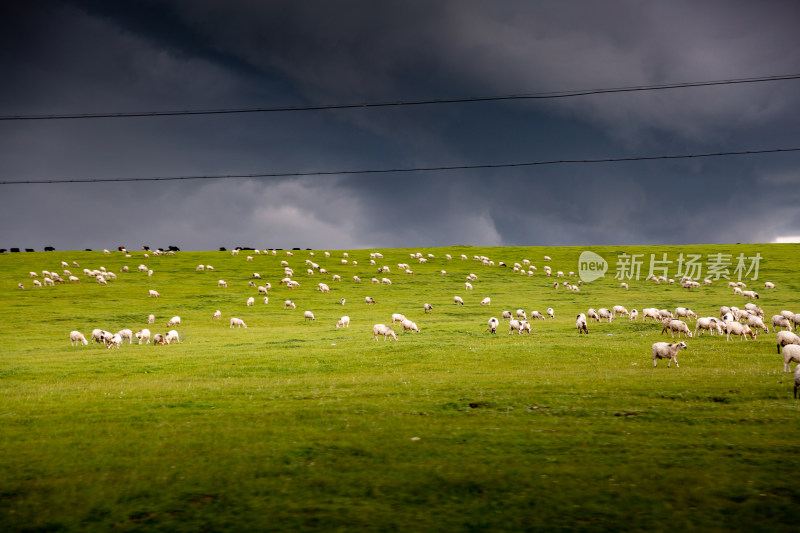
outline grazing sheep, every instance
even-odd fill
[[[196,271],[203,271],[205,270],[205,266],[202,264],[201,264],[196,267]]]
[[[638,318],[638,312],[636,309],[632,309],[629,314],[629,321],[636,321]]]
[[[215,271],[215,268],[211,265],[206,265],[206,270],[209,271]]]
[[[545,255],[543,258],[544,261],[551,261],[551,258],[550,257]]]
[[[462,298],[458,296],[455,296],[454,299],[454,304],[460,305],[464,306],[464,302]]]
[[[22,283],[18,283],[18,285],[17,285],[19,289],[24,290],[24,285]]]
[[[527,320],[527,315],[525,311],[521,309],[517,309],[515,315],[518,318],[522,318],[523,320]]]
[[[771,282],[765,282],[764,287],[767,289],[775,289],[775,284]]]
[[[433,307],[431,304],[427,303],[425,303],[423,307],[425,313],[429,313],[432,312],[433,308]]]
[[[180,326],[181,322],[181,320],[180,316],[174,316],[168,321],[167,326],[167,327],[176,326]]]
[[[315,317],[312,311],[305,311],[304,314],[304,321],[308,320],[315,321]]]
[[[800,363],[800,346],[796,345],[786,345],[783,350],[784,368],[784,372],[791,372],[790,365],[791,362]]]
[[[163,335],[156,333],[153,337],[153,345],[162,345],[166,343],[166,341]]]
[[[124,341],[124,339],[128,339],[129,340],[129,344],[132,344],[133,333],[132,330],[128,329],[122,329],[117,333]]]
[[[794,375],[794,398],[797,399],[798,395],[798,389],[800,389],[800,367],[796,367]]]
[[[166,344],[176,343],[180,343],[179,335],[177,331],[175,330],[171,330],[164,336]]]
[[[91,336],[91,342],[93,343],[97,342],[99,344],[105,344],[107,338],[109,338],[113,335],[109,332],[104,330],[98,329],[93,329]]]
[[[672,338],[674,338],[674,333],[678,332],[679,339],[682,332],[686,338],[692,338],[692,333],[689,329],[687,324],[681,320],[675,319],[666,319],[663,323],[662,334],[667,331],[669,331]]]
[[[471,283],[467,282],[465,284],[465,289],[468,290],[473,290],[473,287]]]
[[[598,322],[600,322],[600,318],[598,315],[596,310],[592,308],[589,308],[587,312],[588,319],[592,319]]]
[[[549,318],[554,319],[554,312],[553,308],[547,308],[546,312],[549,317]]]
[[[392,313],[392,324],[395,324],[395,322],[400,322],[406,318],[403,314],[398,313],[394,313],[393,315]]]
[[[783,316],[789,320],[789,321],[793,321],[795,314],[793,311],[786,310],[782,310],[779,314]]]
[[[138,344],[141,345],[143,340],[147,342],[144,343],[149,345],[151,337],[151,333],[149,329],[145,328],[136,332],[135,336],[138,340]]]
[[[82,333],[78,331],[71,331],[70,334],[71,345],[74,346],[81,344],[86,345],[90,344],[88,342]]]
[[[780,315],[774,315],[771,319],[772,324],[773,328],[773,332],[777,332],[777,327],[785,328],[789,331],[793,331],[792,321],[784,316]]]
[[[490,297],[485,297],[480,303],[480,305],[490,305],[491,303],[491,301]]]
[[[692,317],[696,320],[697,319],[697,315],[690,309],[683,307],[678,307],[675,311],[675,316],[678,317],[683,317],[685,318]]]
[[[114,334],[109,337],[106,337],[106,344],[108,349],[115,348],[119,349],[122,342],[122,337],[118,334]]]
[[[357,276],[353,276],[353,278],[354,282],[359,283],[361,282],[361,279]]]
[[[368,304],[376,304],[376,300],[373,298],[369,296],[365,297],[365,303]]]
[[[781,351],[781,348],[787,345],[793,344],[800,345],[800,336],[788,331],[781,331],[776,333],[777,343],[777,350],[780,355]]]
[[[756,304],[751,302],[749,302],[745,304],[745,309],[749,311],[753,312],[758,316],[763,319],[765,315],[764,311]]]
[[[224,280],[218,280],[218,287],[225,288],[227,288],[227,282]]]
[[[154,314],[150,314],[148,317],[147,322],[149,324],[153,324],[155,321],[155,316]]]
[[[343,316],[337,321],[336,326],[336,328],[349,328],[350,318],[349,316]]]
[[[731,339],[731,335],[735,335],[746,341],[748,336],[755,339],[755,335],[750,328],[746,325],[734,321],[725,322],[725,329],[727,336],[727,340],[730,341]]]
[[[488,329],[492,334],[496,334],[496,330],[499,324],[499,322],[497,318],[493,317],[491,317],[488,322],[489,329]]]
[[[101,285],[107,285],[107,281],[106,278],[99,274],[96,278],[97,283]],[[51,285],[53,284],[52,280],[45,278],[45,285]]]
[[[668,359],[668,366],[669,368],[671,363],[673,360],[678,368],[680,367],[676,358],[677,354],[680,349],[687,349],[687,346],[685,342],[681,342],[672,344],[664,342],[657,342],[652,345],[652,351],[654,367],[657,367],[657,359]]]
[[[33,282],[33,286],[41,288],[42,287],[42,283],[38,280],[34,280]]]
[[[758,293],[754,291],[742,291],[741,294],[744,297],[748,299],[758,299],[759,297]]]
[[[160,293],[157,291],[153,290],[149,290],[148,295],[148,297],[160,298]]]
[[[625,307],[620,305],[615,305],[617,306],[613,306],[612,311],[614,317],[621,316],[619,315],[629,316],[629,312],[628,311]]]
[[[769,332],[769,328],[765,325],[761,318],[757,316],[749,316],[746,323],[750,328],[754,330],[754,334],[756,335],[758,334],[758,330],[762,330],[767,333]]]
[[[371,278],[371,283],[374,284],[380,284],[380,280],[376,278]]]
[[[234,317],[233,316],[230,320],[230,328],[232,328],[236,327],[243,328],[241,327],[247,328],[247,326],[242,319]]]
[[[250,287],[255,288],[256,286],[254,282],[252,281],[248,281],[248,287]]]
[[[324,283],[319,283],[317,289],[319,291],[323,293],[330,293],[330,289],[328,285]]]
[[[381,279],[381,283],[384,284],[391,285],[392,283],[390,279],[385,277]]]
[[[383,324],[376,324],[373,328],[373,338],[376,342],[378,335],[383,335],[385,342],[388,337],[390,337],[396,341],[398,340],[397,336],[394,332],[390,327]]]
[[[268,289],[264,286],[259,286],[257,289],[258,294],[268,294]]]
[[[658,309],[654,308],[646,308],[642,310],[643,318],[643,322],[646,322],[647,318],[651,318],[655,320],[661,322],[662,318]]]
[[[624,282],[620,284],[620,287],[626,289],[624,290],[629,290],[629,287],[627,283]]]
[[[405,318],[400,322],[402,327],[402,331],[410,330],[410,331],[419,333],[421,331],[420,330],[416,324],[412,321]]]
[[[294,309],[296,308],[296,304],[292,301],[290,300],[286,300],[284,304],[284,308],[287,309]]]
[[[509,335],[513,334],[514,330],[518,332],[518,334],[522,334],[524,328],[523,324],[527,324],[527,321],[523,320],[521,321],[514,319],[509,322]]]
[[[254,297],[249,297],[246,301],[246,306],[253,306],[255,301]]]
[[[713,317],[702,317],[697,319],[694,334],[696,336],[700,330],[705,330],[709,331],[711,335],[714,335],[714,331],[717,331],[721,336],[723,332],[723,324],[720,320]]]
[[[600,308],[597,312],[598,315],[602,322],[602,319],[606,319],[608,323],[611,323],[613,318],[613,314],[612,313],[609,309],[605,308]]]
[[[545,319],[544,315],[537,310],[534,310],[530,312],[530,319],[533,320],[538,319],[545,320]]]
[[[587,319],[585,314],[581,313],[581,314],[577,315],[576,322],[576,327],[580,333],[585,333],[588,335]]]

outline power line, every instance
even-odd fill
[[[228,114],[289,112],[331,110],[360,109],[388,107],[484,102],[495,101],[550,99],[603,94],[633,92],[754,83],[800,79],[800,74],[782,75],[680,83],[576,90],[536,93],[433,99],[369,102],[313,105],[303,106],[234,108],[188,110],[144,111],[105,113],[38,114],[28,115],[0,115],[0,121],[46,120],[147,117]]]
[[[756,150],[732,151],[708,153],[663,155],[588,159],[570,159],[500,163],[400,168],[346,170],[305,172],[290,172],[239,174],[203,175],[118,178],[89,178],[67,179],[0,181],[0,185],[27,185],[32,184],[130,182],[155,181],[208,180],[254,178],[304,177],[339,175],[353,175],[399,173],[436,172],[465,170],[507,168],[570,164],[589,164],[700,158],[794,152],[800,151],[800,147],[794,148],[779,148]]]

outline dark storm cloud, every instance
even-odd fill
[[[0,114],[85,112],[290,105],[517,93],[733,78],[800,72],[800,49],[795,27],[800,11],[796,2],[558,2],[231,2],[175,1],[125,3],[77,0],[64,3],[39,3],[11,11],[0,34],[0,64],[12,82],[0,86]],[[187,250],[224,246],[343,248],[464,244],[598,244],[769,241],[780,235],[800,235],[798,154],[717,159],[535,167],[438,173],[122,184],[9,186],[0,187],[0,245],[71,248],[176,244]],[[284,114],[83,121],[0,122],[0,176],[4,179],[160,176],[387,168],[680,153],[800,146],[800,81],[579,97],[571,99]]]

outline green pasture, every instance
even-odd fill
[[[553,288],[554,281],[576,283],[579,279],[547,277],[542,267],[577,272],[581,248],[463,247],[348,251],[351,264],[341,265],[343,251],[294,250],[294,256],[220,252],[180,252],[171,256],[73,251],[1,254],[0,270],[0,531],[677,531],[797,531],[800,494],[800,401],[792,398],[792,374],[785,373],[772,331],[748,342],[708,336],[689,339],[676,367],[653,366],[649,346],[660,339],[661,325],[619,318],[610,323],[589,323],[589,336],[577,334],[574,316],[588,309],[624,305],[629,309],[690,307],[700,316],[718,316],[720,305],[745,306],[723,278],[695,290],[646,281],[651,253],[670,259],[669,277],[676,277],[678,254],[730,255],[729,276],[736,279],[736,258],[760,256],[758,280],[742,277],[768,318],[786,308],[800,313],[799,244],[591,247],[610,263],[605,277],[583,285],[578,292]],[[176,314],[182,318],[178,345],[70,346],[69,332],[150,328],[153,333],[167,333],[166,321]],[[554,308],[556,319],[532,321],[533,335],[509,335],[506,321],[493,336],[486,321],[504,310]],[[372,340],[373,324],[391,323],[391,313],[403,313],[420,327],[421,334],[397,331],[399,341]],[[63,272],[62,260],[82,282],[34,289],[29,271]],[[615,275],[619,255],[643,254],[640,276],[624,291]],[[119,277],[102,287],[81,272],[102,266]],[[256,271],[271,285],[268,305],[248,283]],[[292,290],[278,284],[285,272],[279,262],[287,260],[301,286]],[[513,264],[527,258],[538,268],[532,277],[513,272]],[[329,273],[306,275],[310,258]],[[248,329],[229,329],[231,316],[244,319]],[[342,314],[352,317],[348,330],[333,327]],[[408,255],[416,251],[435,256],[422,264]],[[463,285],[469,273],[479,276],[471,292]],[[135,271],[140,263],[155,271],[151,277]],[[392,285],[373,285],[372,278],[390,277]],[[332,287],[329,295],[315,291],[319,281]],[[399,271],[397,263],[409,263],[414,276]],[[197,264],[213,265],[216,272],[195,271]],[[476,255],[491,258],[493,267],[472,259]],[[306,309],[316,314],[314,323],[302,319]],[[286,298],[298,304],[295,310],[283,309]],[[369,252],[385,255],[370,266]],[[161,298],[148,298],[148,289],[160,291]],[[422,311],[426,301],[435,307],[430,315]],[[492,306],[478,305],[488,295]]]

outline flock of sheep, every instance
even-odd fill
[[[784,352],[784,371],[790,372],[790,362],[800,363],[800,337],[793,332],[793,327],[800,327],[800,314],[785,310],[772,316],[768,324],[764,322],[765,313],[757,304],[749,302],[742,308],[722,306],[719,317],[698,317],[690,308],[678,307],[674,313],[666,309],[646,308],[641,311],[642,322],[649,320],[662,323],[662,332],[689,338],[705,333],[721,336],[725,332],[728,341],[735,335],[744,340],[756,337],[759,332],[769,332],[770,324],[777,336],[778,353]],[[114,333],[99,329],[92,330],[91,343],[105,344],[109,348],[119,348],[126,338],[132,345],[133,337],[137,338],[139,344],[151,342],[155,345],[180,343],[179,333],[173,329],[164,334],[157,333],[153,335],[147,327],[135,332],[126,328]],[[591,309],[576,316],[576,328],[580,334],[588,334],[591,321],[611,323],[614,318],[625,316],[632,321],[641,316],[635,308],[629,311],[622,305],[610,308]],[[34,287],[52,286],[58,283],[80,283],[80,279],[68,269],[80,265],[61,262],[64,278],[57,272],[42,271],[43,283],[39,281],[37,272],[30,272]],[[659,359],[668,359],[667,366],[674,362],[678,367],[677,356],[679,350],[688,348],[686,342],[671,343],[655,342],[651,349],[654,367]],[[509,322],[509,334],[533,333],[527,312],[519,308],[512,316],[512,311],[503,311],[501,317]],[[278,282],[290,290],[300,286],[288,261],[294,254],[288,250],[286,260],[281,261],[285,276]],[[83,274],[102,285],[118,277],[101,266],[95,270],[83,268]],[[389,325],[378,323],[372,327],[374,341],[379,338],[397,340],[398,336]],[[420,328],[402,314],[396,313],[391,316],[391,325],[398,323],[403,331],[420,332]],[[514,263],[512,272],[532,277],[537,269],[526,259],[519,263]],[[329,273],[313,261],[314,252],[309,252],[310,257],[305,261],[307,276]],[[730,282],[735,294],[750,299],[758,299],[759,295],[754,291],[743,290],[745,284]],[[271,283],[260,285],[251,280],[248,284],[268,303]],[[549,307],[544,314],[535,310],[530,312],[530,321],[555,318],[555,311]],[[70,331],[71,345],[90,344],[80,331]],[[574,285],[565,281],[553,283],[555,288],[561,287],[576,292],[580,291],[581,281]],[[431,254],[411,253],[410,258],[422,264],[435,257]],[[681,286],[689,290],[701,286],[698,282],[685,278],[680,280]],[[242,318],[230,317],[230,328],[248,328]],[[495,334],[501,322],[495,316],[488,320],[488,331]],[[336,322],[335,328],[349,328],[351,317],[344,315]],[[564,271],[554,273],[549,265],[544,265],[543,270],[546,276],[565,277]],[[392,285],[391,279],[377,276],[371,279],[372,284]],[[489,266],[495,266],[495,262],[484,256],[473,256],[473,260]],[[478,276],[470,273],[464,286],[470,292]],[[407,263],[398,263],[398,267],[404,274],[413,276],[414,272]],[[370,254],[370,264],[376,267],[383,254],[376,252]],[[795,371],[795,398],[800,388],[800,364]],[[345,253],[340,261],[342,265],[359,265]],[[330,293],[330,287],[325,283],[319,282],[316,289],[322,293]],[[176,316],[167,322],[167,327],[180,326],[180,317]],[[200,265],[196,266],[196,271],[216,271],[212,265]],[[313,311],[304,311],[304,321],[316,321]],[[142,264],[136,270],[153,276],[153,270]],[[254,250],[255,254],[277,255],[277,250]],[[296,309],[295,302],[287,299],[284,303],[284,309]],[[376,268],[379,275],[390,272],[388,265]],[[480,306],[491,306],[491,298],[487,297],[480,301]],[[433,306],[425,302],[423,309],[425,313],[433,312]],[[464,300],[456,295],[452,301],[457,305],[464,305]],[[158,298],[161,294],[151,288],[148,297]],[[673,283],[675,281],[653,277],[650,281]],[[245,306],[253,306],[256,298],[248,296]],[[210,318],[219,320],[223,314],[218,309]],[[375,304],[376,300],[368,295],[365,299],[365,304]],[[227,288],[227,282],[221,279],[217,283],[218,288]],[[765,289],[775,289],[774,283],[766,282]],[[261,274],[253,272],[253,280],[261,280]],[[341,276],[333,274],[331,280],[341,282]],[[155,315],[149,315],[148,324],[154,324]],[[691,319],[695,322],[693,332],[687,322]],[[359,276],[352,276],[354,282],[361,283]],[[125,265],[119,272],[128,272],[129,268]],[[235,249],[231,253],[237,256],[241,250]],[[247,256],[246,261],[254,261],[254,256]],[[627,283],[622,283],[621,288],[628,290]],[[499,267],[507,267],[506,263],[498,262]],[[468,260],[467,255],[461,255],[460,260]],[[444,259],[451,260],[452,256],[446,254]],[[132,257],[123,248],[126,257]],[[447,271],[441,270],[441,275],[447,275]],[[343,306],[346,301],[343,297],[340,302]],[[551,260],[544,256],[545,263]],[[21,282],[18,288],[25,289]]]

